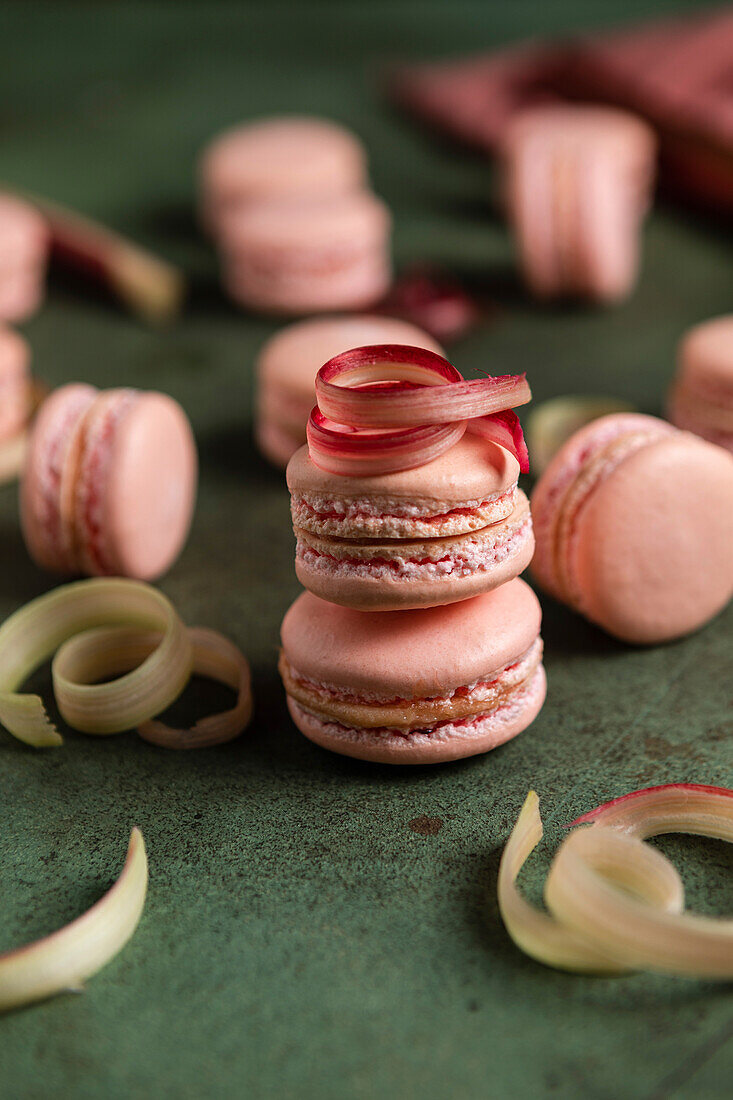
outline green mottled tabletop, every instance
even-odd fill
[[[189,410],[199,441],[202,477],[198,510],[187,550],[162,584],[188,622],[216,627],[239,642],[252,661],[258,707],[250,732],[233,744],[190,754],[165,753],[129,734],[100,741],[70,732],[59,751],[31,752],[0,732],[0,950],[48,932],[92,903],[119,872],[131,824],[143,827],[152,869],[148,904],[133,942],[77,996],[65,996],[0,1020],[0,1095],[3,1099],[61,1097],[271,1098],[629,1098],[730,1096],[733,1067],[731,987],[645,976],[606,980],[572,977],[537,966],[512,947],[498,918],[494,885],[500,850],[529,786],[538,788],[546,816],[546,842],[522,881],[534,898],[563,823],[607,797],[667,780],[731,784],[731,609],[702,632],[676,644],[640,651],[625,648],[548,600],[543,601],[549,696],[530,730],[493,754],[434,769],[391,770],[329,755],[302,738],[289,722],[275,668],[279,619],[297,592],[284,479],[261,461],[251,443],[252,366],[256,350],[275,325],[237,313],[217,289],[215,264],[192,219],[194,157],[211,133],[246,116],[292,109],[328,114],[354,127],[369,145],[375,186],[394,210],[397,260],[437,260],[490,289],[499,304],[489,320],[451,350],[461,370],[528,371],[537,400],[572,390],[612,394],[658,413],[677,341],[686,326],[733,306],[733,235],[668,209],[655,211],[646,231],[644,277],[629,303],[608,312],[532,306],[513,281],[508,233],[489,208],[490,173],[482,162],[442,145],[389,110],[374,91],[381,63],[393,57],[434,57],[497,44],[533,32],[555,32],[696,6],[623,1],[409,2],[356,4],[5,3],[0,6],[0,176],[104,217],[187,267],[195,281],[189,307],[175,328],[154,332],[71,284],[54,283],[46,307],[26,326],[37,372],[51,383],[75,380],[166,389]],[[733,910],[733,862],[724,844],[671,838],[661,846],[682,861],[690,903],[709,913]],[[0,490],[0,613],[6,614],[53,584],[29,562],[19,537],[14,488]],[[195,683],[175,711],[185,721],[225,701],[225,691]]]

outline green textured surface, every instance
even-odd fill
[[[508,237],[483,203],[490,184],[483,164],[444,148],[389,112],[372,92],[379,59],[465,51],[537,31],[601,24],[685,5],[563,2],[250,6],[5,4],[0,7],[0,176],[76,204],[153,244],[195,272],[196,288],[187,314],[172,331],[149,332],[102,302],[56,284],[43,311],[27,327],[38,373],[54,383],[75,379],[161,388],[180,398],[193,419],[200,445],[203,479],[194,530],[185,554],[162,585],[188,621],[217,627],[237,640],[252,659],[257,700],[255,724],[240,742],[206,752],[169,755],[129,735],[97,741],[70,732],[62,750],[36,754],[0,733],[0,950],[47,932],[89,906],[118,873],[131,824],[143,826],[152,869],[148,905],[134,941],[78,997],[66,996],[0,1020],[0,1097],[162,1097],[443,1098],[453,1097],[716,1098],[731,1095],[733,1019],[730,987],[639,976],[610,982],[546,971],[515,951],[499,922],[494,889],[499,852],[529,786],[536,785],[546,814],[547,843],[524,881],[534,896],[562,823],[609,796],[672,779],[731,784],[731,611],[682,643],[639,652],[622,647],[551,602],[544,601],[549,700],[531,730],[489,756],[432,770],[389,770],[333,757],[306,742],[289,723],[275,669],[279,620],[297,591],[283,479],[260,462],[250,443],[250,390],[254,351],[274,326],[236,314],[216,290],[214,263],[191,220],[194,156],[210,133],[243,116],[294,108],[330,114],[354,126],[370,145],[375,185],[395,210],[397,259],[436,258],[497,286],[503,303],[494,319],[453,349],[460,369],[528,370],[537,400],[572,389],[611,393],[658,412],[679,335],[690,323],[731,308],[731,235],[664,210],[650,219],[642,283],[629,304],[611,312],[536,309],[513,287]],[[682,857],[691,903],[711,913],[733,909],[731,853],[723,844],[670,839],[663,850]],[[13,489],[0,490],[0,614],[51,586],[28,561],[19,538]],[[220,701],[219,692],[198,686],[177,709],[184,720]]]

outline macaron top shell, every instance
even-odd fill
[[[580,514],[571,565],[581,595],[581,609],[617,637],[633,643],[654,643],[682,636],[700,627],[727,604],[733,593],[733,455],[685,432],[657,440],[634,452],[597,486]]]
[[[193,513],[197,475],[196,449],[189,423],[180,406],[167,395],[155,393],[138,393],[134,404],[123,418],[114,436],[104,503],[113,571],[143,579],[158,577],[176,557],[187,536]]]
[[[286,326],[269,339],[261,350],[258,366],[260,384],[285,389],[314,401],[314,379],[319,369],[333,357],[349,349],[376,344],[402,344],[423,348],[442,355],[444,350],[424,331],[413,325],[395,318],[364,315],[339,317],[312,318]]]
[[[611,146],[619,154],[648,157],[655,151],[656,141],[652,128],[640,118],[632,113],[610,107],[563,104],[547,104],[522,111],[508,129],[503,148],[510,150],[530,138],[560,142],[568,148],[586,149],[598,145]]]
[[[347,194],[309,199],[286,197],[260,201],[243,208],[232,217],[227,227],[227,236],[222,247],[235,255],[244,250],[265,250],[268,254],[277,253],[298,254],[300,249],[326,251],[335,248],[348,254],[382,244],[390,226],[390,215],[384,203],[370,192],[357,191]]]
[[[286,473],[288,487],[293,494],[317,497],[406,501],[416,505],[435,504],[438,510],[472,502],[481,502],[503,494],[516,486],[520,470],[517,459],[502,447],[467,432],[454,447],[421,467],[372,477],[341,477],[321,469],[311,460],[307,445],[300,448],[289,462]]]
[[[287,612],[282,625],[283,652],[293,669],[306,678],[337,688],[405,698],[427,698],[482,680],[512,663],[527,651],[539,634],[541,615],[538,599],[526,583],[517,578],[488,593],[455,604],[415,611],[361,612],[331,604],[307,592],[302,594]]]
[[[336,193],[363,185],[366,178],[366,160],[363,146],[357,138],[346,129],[330,121],[317,118],[293,116],[261,120],[229,130],[215,140],[205,154],[202,171],[212,186],[225,192],[235,193],[244,198],[292,192],[317,195]]]
[[[726,315],[707,321],[691,329],[683,339],[680,350],[678,379],[689,388],[713,399],[720,397],[727,400],[733,400],[733,315]]]

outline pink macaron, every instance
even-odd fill
[[[603,302],[618,300],[628,294],[635,281],[639,264],[640,225],[648,206],[654,177],[655,139],[652,129],[637,117],[618,110],[598,107],[551,105],[522,112],[508,130],[503,147],[504,187],[508,215],[514,228],[521,266],[530,289],[539,297],[575,296]]]
[[[167,395],[124,388],[101,392],[86,384],[70,384],[55,391],[43,404],[34,423],[21,488],[21,521],[30,556],[42,567],[60,573],[127,576],[150,580],[164,573],[179,554],[189,531],[196,491],[197,469],[196,449],[190,425],[181,407]]]
[[[532,493],[532,507],[537,545],[531,571],[544,589],[617,637],[630,643],[647,644],[678,638],[702,626],[727,604],[733,592],[733,458],[726,451],[654,418],[638,414],[618,414],[597,419],[570,438],[553,459]]]
[[[695,326],[685,337],[680,346],[677,373],[668,397],[668,416],[673,423],[733,452],[733,315],[725,315]]]
[[[36,311],[42,299],[45,287],[45,279],[50,243],[50,234],[45,221],[32,205],[10,195],[0,194],[0,320],[13,323],[23,321]]]
[[[540,634],[541,613],[537,599],[525,582],[515,579],[496,590],[449,606],[417,611],[366,613],[340,607],[304,592],[283,618],[280,669],[292,718],[303,734],[326,749],[361,759],[394,764],[427,764],[455,760],[491,750],[524,730],[540,712],[546,689]]]
[[[354,347],[377,344],[404,344],[424,348],[443,355],[442,350],[432,337],[412,324],[393,318],[363,315],[311,318],[286,326],[268,340],[261,350],[256,366],[256,437],[261,451],[274,464],[284,468],[294,453],[306,441],[305,424],[316,401],[314,383],[316,373],[322,365],[335,356]]]
[[[305,314],[336,310],[361,310],[369,307],[384,295],[391,281],[390,238],[390,216],[384,204],[370,192],[358,191],[345,195],[310,199],[288,198],[265,200],[245,207],[232,222],[222,243],[224,284],[233,299],[247,308],[278,314]]]
[[[217,137],[205,151],[200,170],[203,221],[217,236],[226,234],[226,225],[233,215],[251,202],[278,197],[329,198],[363,188],[367,183],[366,151],[358,138],[345,128],[329,120],[312,117],[284,116],[258,120],[232,129]]]
[[[306,445],[295,454],[286,468],[296,542],[296,573],[302,585],[320,597],[355,609],[377,611],[428,607],[460,601],[502,585],[526,569],[533,555],[534,540],[527,498],[517,486],[520,467],[515,457],[502,447],[467,433],[453,448],[417,469],[370,477],[339,477],[314,465]]]
[[[26,426],[30,414],[32,395],[30,369],[30,350],[25,340],[15,331],[0,323],[0,444],[18,435]]]

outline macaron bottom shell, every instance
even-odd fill
[[[305,709],[291,697],[287,697],[288,709],[297,728],[307,737],[322,748],[354,758],[377,763],[401,765],[421,765],[454,761],[487,752],[505,743],[522,732],[534,721],[542,707],[546,694],[546,679],[544,668],[540,665],[529,682],[512,695],[510,700],[490,713],[459,721],[442,723],[433,728],[407,731],[401,730],[353,728],[323,719]]]

